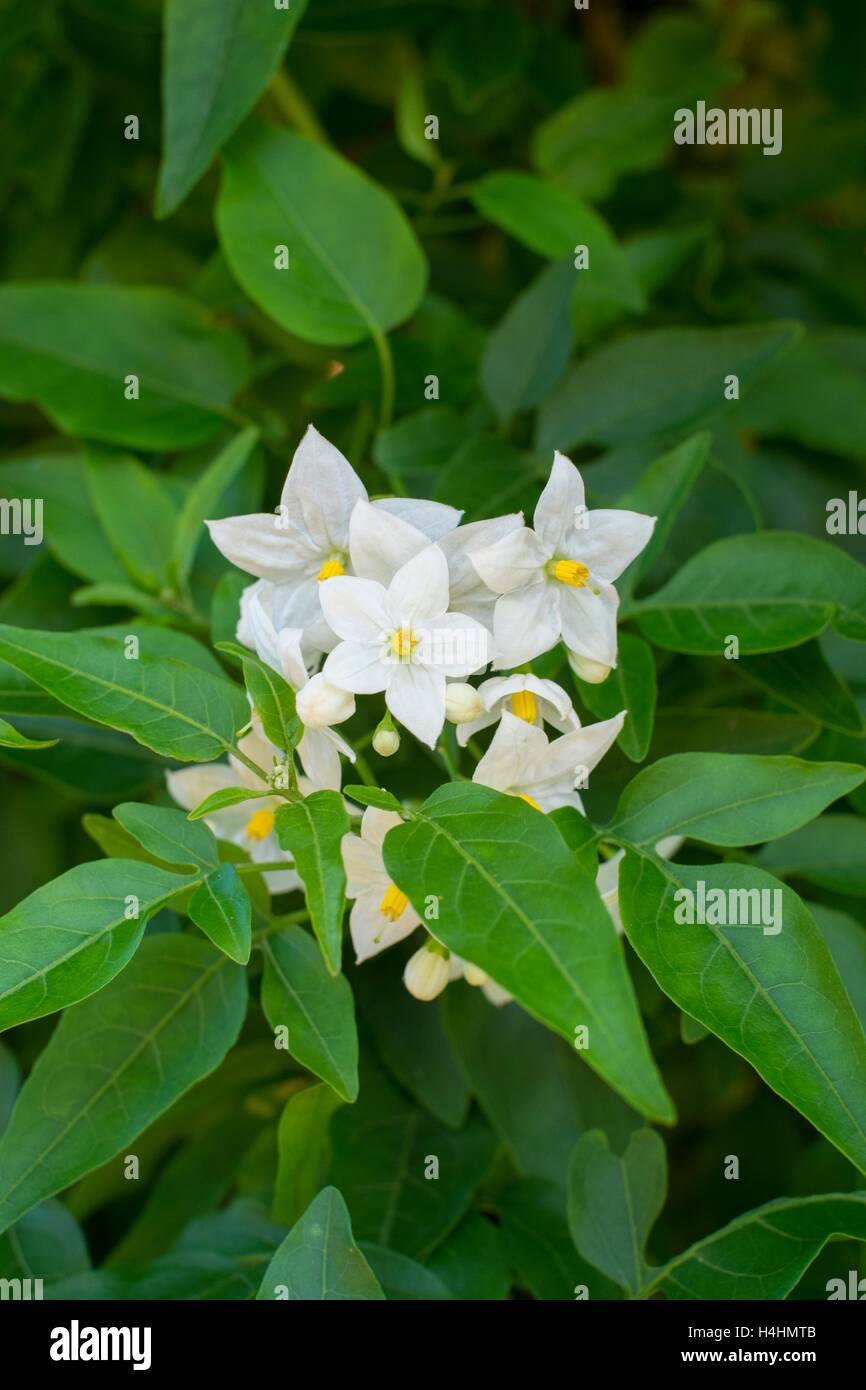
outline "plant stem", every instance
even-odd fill
[[[279,69],[271,80],[269,91],[275,102],[286,119],[297,131],[309,138],[323,144],[329,144],[327,135],[308,103],[293,80],[284,69]]]
[[[356,754],[355,767],[361,780],[364,785],[376,787],[378,783],[367,761],[360,752],[356,749]]]
[[[387,429],[393,415],[395,391],[395,379],[393,358],[387,336],[377,327],[371,326],[371,334],[379,360],[381,376],[381,397],[379,427],[380,431]],[[401,484],[400,491],[405,495],[405,490]],[[395,482],[395,488],[400,481],[398,478]]]

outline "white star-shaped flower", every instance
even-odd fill
[[[545,721],[561,733],[580,728],[580,722],[567,692],[554,682],[537,677],[530,673],[519,672],[505,677],[493,677],[483,682],[478,688],[477,693],[484,711],[478,718],[457,725],[457,741],[463,747],[475,733],[495,723],[506,710],[529,723],[541,728]]]
[[[384,691],[389,712],[418,738],[433,748],[444,724],[446,677],[461,677],[477,671],[489,661],[487,629],[466,614],[449,612],[449,581],[447,561],[438,546],[432,544],[399,569],[386,589],[374,580],[348,576],[336,578],[323,588],[321,600],[326,621],[342,640],[327,658],[322,673],[333,685],[359,695]]]
[[[581,474],[568,458],[556,452],[550,476],[534,512],[534,530],[525,527],[507,533],[494,544],[471,553],[471,561],[483,581],[498,596],[493,617],[497,668],[519,666],[553,647],[561,639],[576,655],[611,667],[616,665],[616,622],[618,595],[613,583],[649,541],[656,520],[652,517],[624,510],[586,510]]]
[[[285,482],[277,512],[232,517],[207,522],[212,539],[223,555],[241,570],[275,585],[273,603],[277,625],[305,629],[305,647],[325,651],[333,640],[322,622],[319,597],[324,581],[346,574],[352,567],[350,526],[353,512],[359,501],[388,518],[387,541],[377,555],[377,574],[381,573],[393,549],[395,570],[407,557],[407,546],[429,544],[456,526],[462,513],[438,502],[399,498],[382,499],[369,505],[367,490],[345,457],[310,425],[297,448]]]
[[[622,727],[626,713],[622,711],[611,719],[571,731],[550,742],[542,729],[509,712],[504,712],[490,745],[475,769],[472,781],[510,795],[519,796],[541,811],[547,812],[569,805],[583,811],[577,786],[585,786],[588,775],[611,747]]]

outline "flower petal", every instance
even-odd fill
[[[407,906],[397,920],[393,922],[382,914],[377,900],[365,892],[363,897],[356,900],[352,907],[350,915],[350,932],[356,954],[356,963],[360,964],[407,937],[419,924],[419,919],[411,906]]]
[[[323,668],[323,674],[328,681],[339,688],[357,694],[372,694],[386,689],[392,678],[392,665],[383,659],[383,644],[379,642],[359,642],[343,641],[328,655]]]
[[[580,473],[574,464],[561,453],[556,452],[548,481],[539,498],[534,515],[534,528],[549,556],[562,548],[563,541],[573,530],[579,519],[585,515],[585,492]]]
[[[583,727],[553,740],[545,751],[532,759],[527,768],[526,790],[546,812],[559,806],[573,804],[576,785],[586,786],[585,779],[612,746],[624,723],[625,711],[621,711],[611,719]]]
[[[412,663],[398,663],[393,668],[393,674],[386,692],[386,704],[392,715],[422,742],[433,748],[444,726],[445,712],[445,676],[440,670]]]
[[[362,642],[383,642],[390,631],[397,625],[393,620],[386,590],[375,581],[352,576],[341,576],[322,581],[319,586],[319,595],[322,611],[329,626],[341,639]]]
[[[470,559],[479,576],[488,588],[500,595],[528,586],[543,579],[543,568],[551,554],[530,528],[522,527],[508,533],[495,543],[472,552]]]
[[[438,540],[449,566],[451,603],[461,611],[470,612],[467,604],[476,605],[489,602],[492,592],[481,578],[472,561],[472,554],[488,548],[511,532],[523,528],[523,517],[521,512],[483,520],[463,525]]]
[[[353,510],[349,531],[349,544],[352,567],[356,575],[374,580],[387,587],[398,570],[411,559],[430,544],[430,540],[421,530],[402,519],[365,501],[359,501]]]
[[[383,864],[381,851],[359,835],[348,833],[341,838],[341,853],[347,880],[346,892],[348,897],[355,898],[367,890],[375,889],[383,896],[389,881]]]
[[[421,639],[415,655],[421,664],[433,667],[448,677],[461,677],[474,673],[488,664],[492,656],[492,643],[490,633],[484,625],[464,613],[441,613],[428,627],[415,628]]]
[[[402,817],[396,812],[374,807],[367,807],[363,814],[361,824],[361,835],[369,843],[377,848],[381,857],[381,850],[384,839],[389,830],[402,823]]]
[[[391,497],[377,500],[371,505],[409,524],[426,536],[429,541],[438,540],[458,526],[463,512],[446,504],[434,501],[400,497]]]
[[[650,541],[657,518],[627,510],[601,509],[584,513],[585,527],[577,529],[569,534],[566,543],[569,556],[583,562],[595,576],[607,583],[613,583]]]
[[[247,515],[207,521],[211,538],[218,549],[233,565],[249,574],[278,583],[295,583],[307,576],[317,567],[318,552],[303,532],[294,527],[280,526],[280,517],[272,513]]]
[[[477,765],[472,780],[477,783],[500,791],[521,794],[526,783],[528,769],[546,755],[549,745],[546,736],[541,729],[505,711],[488,749]]]
[[[411,627],[444,614],[449,607],[449,578],[447,562],[443,553],[436,544],[429,544],[397,571],[388,588],[388,606],[400,625]]]
[[[282,491],[281,503],[291,521],[306,532],[319,551],[331,549],[347,550],[350,518],[357,499],[367,500],[366,488],[346,458],[310,424],[297,448]]]
[[[541,580],[517,592],[502,595],[497,601],[494,616],[495,665],[498,670],[521,665],[553,647],[560,638],[560,598],[545,579]]]
[[[597,586],[599,592],[595,593],[591,587],[579,588],[560,586],[560,617],[563,638],[567,647],[579,655],[612,667],[616,665],[617,645],[617,630],[616,625],[619,597],[615,587],[600,582]]]
[[[342,782],[342,773],[338,748],[328,736],[328,730],[322,729],[307,728],[297,747],[298,755],[304,771],[316,789],[326,789],[339,790]]]

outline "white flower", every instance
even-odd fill
[[[372,739],[372,746],[375,752],[384,757],[393,756],[399,749],[401,740],[396,730],[392,728],[377,728]]]
[[[523,513],[514,513],[462,525],[435,539],[448,560],[451,600],[454,607],[483,623],[492,634],[496,595],[481,578],[473,562],[474,555],[522,528]]]
[[[550,742],[542,729],[505,711],[489,747],[475,769],[473,781],[511,795],[517,795],[545,813],[569,804],[582,812],[582,803],[575,785],[585,785],[585,779],[612,745],[623,725],[625,711],[606,721],[569,732]]]
[[[347,879],[347,896],[354,899],[350,915],[350,930],[358,965],[403,939],[420,925],[420,919],[406,896],[391,880],[383,861],[382,846],[386,833],[393,827],[402,823],[398,813],[369,807],[363,813],[359,836],[352,833],[344,835],[341,848]]]
[[[344,640],[328,655],[323,670],[328,681],[356,694],[384,691],[388,711],[423,742],[434,746],[444,723],[446,676],[464,677],[486,664],[489,635],[483,626],[467,615],[447,611],[449,602],[448,568],[442,551],[432,544],[397,571],[387,589],[375,581],[354,577],[335,578],[322,591],[322,607],[329,626]]]
[[[321,674],[309,678],[302,651],[303,632],[293,627],[277,630],[267,606],[267,594],[261,591],[251,594],[245,610],[243,631],[261,659],[283,676],[298,696],[296,708],[305,728],[297,750],[304,771],[317,788],[339,790],[341,785],[340,754],[355,762],[355,751],[328,726],[308,722],[302,710],[308,698],[311,706],[307,711],[317,718],[332,715],[328,722],[341,722],[354,712],[354,698],[330,686]]]
[[[618,878],[620,864],[625,854],[625,850],[618,850],[608,859],[600,862],[596,876],[596,886],[619,934],[623,934],[623,929],[618,900]],[[655,846],[655,852],[662,858],[670,860],[684,842],[684,836],[671,836],[661,839]]]
[[[613,582],[648,543],[656,518],[622,510],[586,510],[583,484],[577,468],[564,456],[556,452],[550,476],[534,512],[534,531],[525,527],[510,532],[494,544],[472,553],[471,562],[488,587],[498,595],[493,618],[497,668],[521,665],[554,646],[560,637],[575,654],[612,667],[616,665],[616,617],[619,598]]]
[[[508,710],[522,720],[541,728],[545,721],[563,733],[580,727],[580,721],[573,708],[571,699],[565,690],[552,681],[539,678],[530,673],[515,673],[506,677],[493,677],[482,683],[476,692],[481,705],[481,711],[472,721],[462,722],[457,732],[458,743],[463,747],[475,733],[496,722],[504,711]]]
[[[236,567],[277,586],[273,601],[279,612],[278,629],[284,626],[305,629],[307,646],[326,651],[332,643],[321,617],[319,597],[323,582],[346,573],[350,566],[350,522],[357,502],[366,510],[380,513],[388,542],[377,551],[372,542],[362,548],[375,556],[378,577],[382,572],[393,549],[395,569],[407,558],[406,547],[437,539],[458,524],[461,512],[439,503],[396,498],[377,501],[369,508],[366,488],[343,455],[310,425],[297,449],[283,488],[278,513],[253,514],[206,522],[215,545]]]
[[[428,1002],[436,998],[447,986],[450,976],[450,964],[449,953],[430,938],[407,962],[403,974],[404,984],[409,993],[418,1000]]]
[[[480,987],[483,993],[490,1003],[497,1007],[501,1007],[513,1001],[513,996],[494,981],[483,971],[478,967],[451,953],[449,982],[462,977],[470,985],[474,987]]]
[[[268,871],[263,875],[271,893],[289,892],[301,887],[301,880],[291,867],[293,863],[291,854],[280,847],[274,832],[275,811],[286,802],[278,796],[265,796],[219,810],[204,819],[217,838],[239,845],[257,863],[287,861],[288,871]],[[241,762],[230,755],[227,763],[201,764],[166,773],[167,788],[174,800],[186,811],[193,810],[215,791],[230,787],[263,790],[266,784]],[[255,733],[249,733],[237,746],[265,771],[270,771],[279,750]],[[305,794],[314,788],[307,782],[302,788]]]
[[[609,665],[580,656],[576,653],[568,650],[567,655],[570,667],[578,679],[590,684],[601,684],[609,677],[612,669]]]
[[[459,725],[477,720],[483,712],[484,708],[478,689],[468,684],[459,682],[451,682],[446,687],[446,717],[452,724]]]

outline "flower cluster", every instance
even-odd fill
[[[208,522],[212,539],[224,556],[255,580],[243,592],[237,637],[292,685],[304,733],[297,751],[305,777],[300,790],[341,787],[341,757],[354,759],[353,749],[333,729],[354,714],[357,696],[382,696],[386,710],[372,746],[386,756],[400,745],[394,722],[434,749],[447,719],[457,727],[457,742],[464,748],[477,732],[496,725],[491,742],[475,768],[473,781],[524,799],[543,812],[570,805],[581,809],[579,788],[617,737],[625,715],[583,728],[565,689],[532,673],[527,664],[562,641],[574,671],[585,680],[602,681],[616,664],[617,578],[650,540],[655,519],[631,511],[587,510],[580,471],[558,452],[529,529],[519,513],[461,525],[462,513],[442,503],[399,497],[372,499],[345,457],[311,426],[297,449],[276,511]],[[358,834],[344,841],[353,942],[359,963],[408,935],[421,924],[404,894],[388,879],[380,849],[397,815],[368,808]],[[406,967],[406,985],[419,998],[432,998],[457,974],[481,986],[497,1004],[509,997],[470,963],[459,961],[430,936]],[[216,832],[243,844],[259,861],[290,858],[273,840],[273,806],[262,796],[252,817],[239,808],[215,812],[209,822]],[[169,788],[182,806],[193,806],[215,789],[251,778],[243,763],[171,773]],[[281,761],[284,752],[267,744],[252,712],[260,767]],[[489,668],[503,673],[469,684]]]

